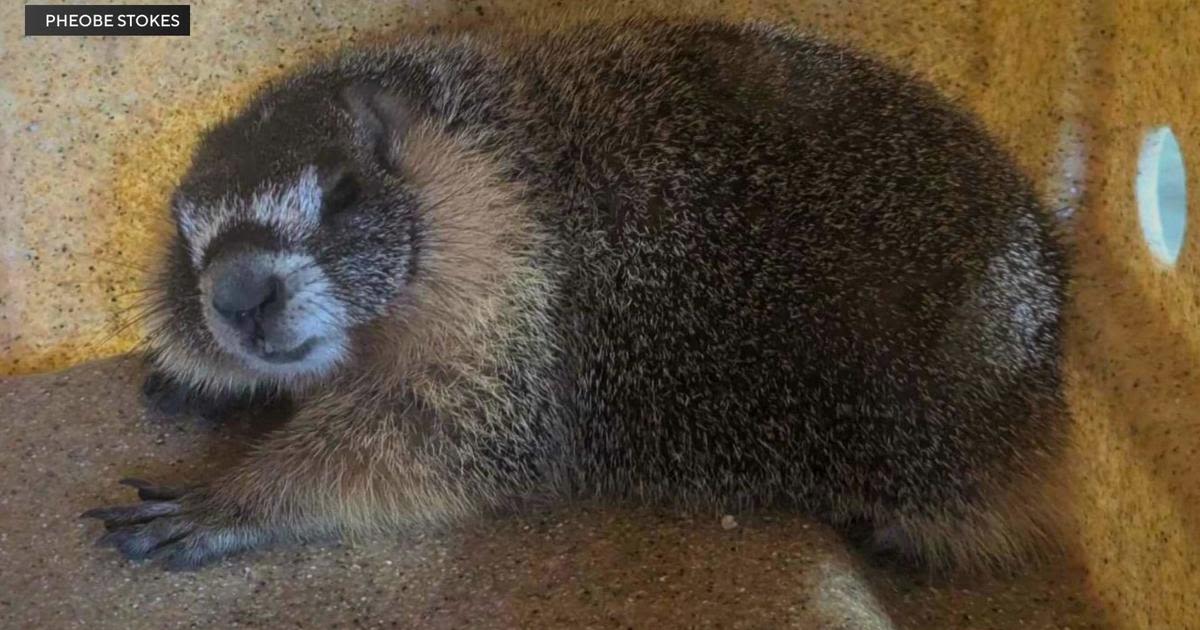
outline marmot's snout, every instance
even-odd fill
[[[322,372],[340,357],[346,334],[342,307],[331,291],[325,275],[312,257],[304,253],[273,250],[240,238],[222,238],[218,248],[210,247],[209,258],[200,275],[199,289],[205,324],[222,349],[258,371],[268,374],[283,372],[294,374]]]
[[[215,335],[229,337],[228,343],[270,362],[284,363],[302,360],[318,339],[314,337],[299,338],[293,315],[288,309],[288,292],[285,279],[278,274],[269,255],[263,252],[245,252],[220,261],[211,268],[206,275],[211,288],[209,292],[209,305],[217,313]]]

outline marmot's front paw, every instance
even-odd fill
[[[183,414],[195,416],[211,422],[223,420],[236,413],[266,406],[277,403],[280,399],[278,394],[271,392],[262,392],[255,394],[228,395],[220,397],[204,393],[156,370],[149,373],[144,382],[142,392],[147,405],[160,414],[170,417]]]
[[[143,385],[142,392],[147,405],[156,412],[169,417],[185,414],[198,416],[208,420],[217,420],[226,413],[225,405],[220,401],[208,397],[160,372],[154,371],[147,376]]]
[[[142,502],[137,505],[96,508],[83,513],[80,517],[101,519],[109,531],[96,542],[101,546],[112,546],[130,560],[161,559],[168,570],[192,570],[219,559],[263,545],[269,539],[264,529],[239,521],[235,516],[208,499],[205,489],[200,486],[184,488],[159,486],[135,479],[125,479],[120,483],[136,488]]]

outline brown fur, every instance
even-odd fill
[[[263,249],[307,254],[349,321],[351,354],[332,373],[301,379],[249,376],[213,341],[187,292],[206,271],[175,254],[159,336],[159,367],[203,390],[276,384],[300,396],[299,415],[226,475],[176,500],[172,516],[118,529],[110,540],[128,556],[141,557],[166,544],[173,565],[192,566],[271,541],[360,534],[447,522],[478,510],[537,495],[603,497],[746,509],[782,503],[807,508],[836,523],[869,522],[876,544],[934,566],[994,567],[1026,559],[1052,534],[1060,507],[1054,470],[1066,438],[1059,369],[1065,261],[1051,224],[1023,176],[973,119],[925,86],[856,53],[770,26],[639,20],[533,34],[434,36],[346,54],[265,91],[242,115],[211,131],[179,193],[185,225],[212,244],[230,232]],[[306,180],[309,193],[271,196],[312,204],[317,156],[351,144],[349,166],[389,197],[348,209],[350,220],[224,201],[231,189],[280,191]],[[286,218],[267,235],[244,226],[265,216]],[[142,512],[103,512],[118,525]]]

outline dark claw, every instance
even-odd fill
[[[177,503],[161,501],[154,501],[131,506],[120,506],[92,509],[81,514],[81,518],[95,518],[103,521],[106,528],[111,529],[123,526],[141,523],[165,516],[173,515],[181,512],[181,506]]]
[[[204,489],[199,486],[162,486],[139,479],[122,479],[122,484],[136,489],[144,502],[136,505],[103,507],[86,511],[80,517],[100,519],[109,531],[97,540],[97,545],[112,547],[129,560],[161,559],[164,567],[172,571],[194,570],[225,557],[266,544],[270,538],[263,529],[238,523],[219,509],[207,505],[203,500]]]
[[[195,525],[189,521],[181,518],[174,517],[157,520],[147,523],[115,530],[97,540],[97,546],[113,546],[129,560],[142,560],[160,556],[171,552],[174,545],[195,530]]]

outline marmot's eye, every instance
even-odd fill
[[[328,217],[343,211],[354,205],[359,199],[361,192],[361,187],[356,177],[350,172],[342,173],[334,186],[328,189],[324,197],[322,205],[322,217]]]

